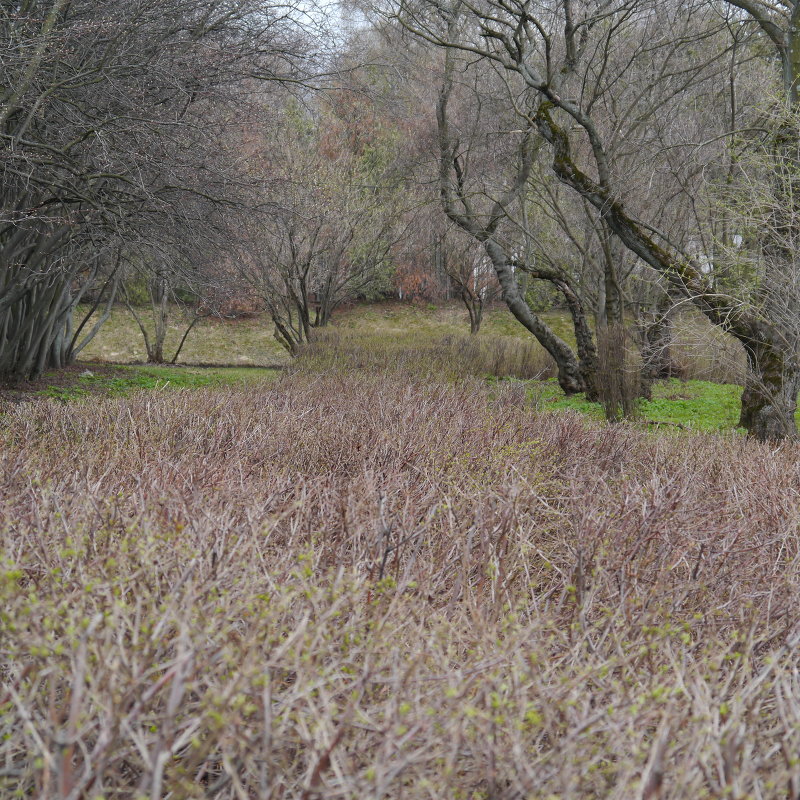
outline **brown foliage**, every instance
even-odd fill
[[[43,797],[386,798],[577,798],[797,796],[800,717],[798,677],[798,448],[789,444],[775,450],[736,437],[656,437],[624,426],[590,427],[576,415],[540,413],[518,387],[497,391],[472,380],[449,386],[396,375],[334,372],[322,377],[297,373],[261,390],[185,392],[66,406],[50,401],[18,406],[0,422],[0,726],[0,794]]]

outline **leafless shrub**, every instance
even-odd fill
[[[603,406],[606,418],[610,421],[618,421],[622,418],[632,416],[636,410],[636,402],[642,393],[642,373],[641,364],[637,363],[629,346],[627,332],[623,324],[611,324],[601,328],[597,333],[598,351],[596,382],[599,398]]]
[[[446,384],[393,375],[331,372],[322,377],[296,371],[269,388],[149,395],[77,406],[43,402],[14,408],[0,423],[0,795],[57,798],[384,798],[474,797],[653,798],[790,796],[800,779],[796,758],[800,721],[798,580],[800,500],[796,445],[772,449],[737,438],[703,436],[658,438],[623,426],[589,427],[575,414],[535,414],[517,397],[470,380]]]

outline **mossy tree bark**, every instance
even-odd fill
[[[598,397],[597,376],[598,360],[597,349],[593,333],[589,323],[589,317],[578,292],[569,277],[561,270],[540,265],[534,268],[521,263],[516,265],[529,277],[550,282],[562,295],[570,313],[576,340],[576,348],[583,389],[588,400],[596,401]]]
[[[744,396],[743,419],[754,438],[796,437],[790,396],[800,375],[796,354],[784,321],[777,321],[757,304],[716,292],[702,265],[623,207],[603,134],[591,115],[596,105],[584,92],[589,76],[577,73],[583,57],[592,47],[590,16],[576,22],[570,0],[561,5],[563,27],[549,19],[535,19],[533,9],[526,5],[515,9],[497,0],[489,0],[482,6],[454,4],[443,19],[440,6],[432,17],[411,10],[402,23],[419,37],[445,49],[447,54],[458,50],[474,63],[481,60],[525,85],[527,92],[514,83],[516,113],[524,135],[520,151],[531,147],[531,124],[552,147],[554,175],[596,209],[601,222],[626,248],[668,280],[676,294],[689,299],[712,323],[736,337],[750,353],[751,378]],[[751,15],[775,44],[784,67],[787,103],[797,103],[800,69],[800,2],[782,10],[758,0],[728,0]],[[451,82],[446,65],[445,85],[439,101],[440,183],[449,218],[486,240],[495,233],[484,225],[476,225],[462,183],[453,142],[442,119]],[[516,184],[498,202],[498,213],[518,200],[519,188],[528,178],[523,157]],[[569,149],[573,129],[579,131],[582,158],[590,165],[583,170]],[[497,226],[493,211],[487,227]],[[450,181],[451,169],[457,175],[453,186]],[[610,48],[610,39],[598,46]]]
[[[754,342],[746,346],[748,361],[748,377],[742,394],[740,419],[738,424],[759,440],[776,440],[797,437],[795,418],[798,392],[800,388],[800,372],[796,368],[787,368],[786,360],[780,350],[766,343]]]

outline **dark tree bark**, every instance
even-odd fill
[[[537,340],[553,358],[557,366],[559,387],[568,395],[586,391],[588,387],[583,370],[572,349],[545,324],[531,309],[521,294],[509,260],[503,248],[496,242],[491,239],[485,239],[484,244],[487,254],[490,258],[501,286],[503,300],[513,315]]]
[[[568,276],[561,270],[539,266],[534,268],[521,263],[516,264],[528,276],[536,279],[549,281],[562,294],[570,314],[576,339],[576,345],[579,367],[582,377],[582,383],[587,399],[595,402],[598,398],[597,375],[598,357],[595,341],[589,322],[589,317],[579,295]]]

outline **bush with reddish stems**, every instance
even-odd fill
[[[493,391],[475,380],[446,385],[401,375],[296,374],[265,387],[145,395],[75,406],[46,401],[19,406],[0,421],[0,796],[61,798],[646,798],[796,798],[800,789],[800,608],[797,604],[800,500],[797,445],[771,449],[736,437],[651,435],[625,426],[591,426],[576,415],[543,413],[516,387]]]

